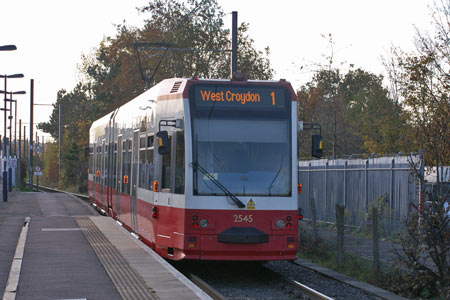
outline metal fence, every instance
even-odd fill
[[[305,161],[299,161],[299,182],[302,186],[303,191],[299,196],[299,207],[303,208],[305,218],[311,218],[311,199],[315,199],[316,215],[318,221],[336,222],[335,204],[339,204],[345,206],[345,221],[347,225],[361,226],[366,223],[371,207],[376,205],[381,211],[384,225],[390,230],[398,228],[409,214],[411,202],[418,203],[420,195],[420,181],[416,178],[414,169],[423,170],[422,161],[419,155],[387,157],[364,159],[342,159],[330,160],[326,159]]]

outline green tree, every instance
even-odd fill
[[[42,184],[48,186],[56,187],[58,182],[59,170],[59,164],[57,163],[59,160],[59,148],[57,143],[53,142],[47,142],[44,147],[45,147],[45,154],[43,164],[43,171]]]
[[[327,153],[334,156],[364,153],[395,153],[411,148],[411,139],[405,138],[411,135],[411,129],[407,121],[407,115],[402,109],[400,105],[390,98],[387,90],[383,86],[383,78],[360,69],[350,70],[343,77],[338,69],[329,69],[322,69],[315,74],[312,81],[301,87],[297,93],[299,100],[299,119],[310,122],[321,124]],[[308,150],[303,146],[302,153]]]
[[[325,145],[326,155],[331,156],[335,156],[354,152],[354,149],[347,149],[351,144],[348,139],[349,131],[344,116],[344,103],[342,96],[339,92],[339,84],[343,79],[338,69],[322,69],[315,74],[312,81],[301,87],[297,94],[299,101],[299,120],[321,124]],[[310,145],[310,143],[305,141],[305,137],[310,133],[303,133],[301,139],[304,145]],[[309,147],[301,149],[307,155]]]
[[[410,121],[414,129],[415,137],[420,147],[424,150],[425,164],[436,169],[450,164],[450,94],[450,1],[444,0],[436,3],[431,9],[434,31],[424,33],[417,29],[415,40],[416,49],[408,53],[394,48],[393,57],[388,66],[389,75],[403,104],[410,115]],[[416,203],[412,204],[415,213],[411,215],[407,223],[408,233],[402,240],[402,248],[398,252],[402,271],[399,280],[402,284],[398,285],[411,296],[428,297],[438,296],[443,299],[450,299],[450,225],[449,210],[444,208],[444,202],[450,202],[450,191],[444,191],[442,179],[437,171],[436,189],[432,192],[422,190],[423,194],[429,196],[426,205]],[[426,187],[422,172],[417,172],[417,176],[421,181],[421,186]]]
[[[404,112],[400,104],[390,97],[388,90],[383,85],[383,77],[359,69],[348,71],[340,84],[340,89],[345,103],[347,124],[351,127],[351,132],[364,142],[360,147],[362,151],[370,153],[391,153],[403,152],[414,147],[411,137],[411,128],[408,124],[407,120],[408,114]]]
[[[58,122],[59,104],[62,104],[64,126],[63,153],[71,152],[71,158],[67,161],[74,161],[76,151],[80,163],[85,161],[84,149],[88,144],[88,130],[93,121],[144,92],[146,88],[145,82],[141,80],[134,46],[136,42],[169,43],[178,48],[192,49],[196,51],[170,51],[164,58],[154,78],[155,83],[167,78],[197,76],[207,78],[230,78],[230,52],[202,51],[206,49],[230,49],[229,30],[224,28],[223,18],[227,16],[215,0],[190,0],[186,1],[153,0],[139,10],[149,16],[142,28],[132,28],[123,24],[118,26],[115,36],[106,38],[93,53],[83,55],[79,68],[81,79],[77,86],[71,91],[60,90],[50,120],[38,125],[40,129],[51,134],[53,138],[58,139]],[[253,41],[248,34],[249,25],[243,22],[239,27],[239,70],[244,72],[250,79],[271,79],[273,72],[268,58],[269,48],[262,51],[256,49]],[[156,66],[160,52],[140,54],[142,66],[149,71]],[[62,165],[65,176],[72,179],[69,165]]]
[[[87,164],[86,164],[85,160],[80,160],[80,150],[76,142],[72,142],[68,148],[62,156],[63,169],[62,180],[65,187],[69,187],[78,186],[80,182],[82,182],[86,179],[85,176],[87,168]]]
[[[151,84],[157,83],[166,78],[179,77],[230,78],[230,52],[204,51],[205,49],[226,50],[232,48],[229,39],[230,31],[224,28],[223,18],[227,16],[215,0],[199,0],[181,1],[157,0],[149,2],[147,6],[140,8],[141,12],[150,15],[143,28],[130,28],[124,24],[117,26],[117,36],[107,38],[93,54],[84,56],[80,71],[84,78],[83,83],[88,87],[88,91],[99,101],[105,104],[108,112],[143,92],[146,87],[145,82],[140,78],[139,66],[136,60],[136,53],[139,53],[140,63],[146,74],[152,74],[157,66],[161,56],[165,54]],[[272,79],[273,73],[268,57],[270,51],[268,47],[262,51],[255,49],[254,42],[248,34],[249,25],[243,22],[238,28],[238,44],[239,70],[246,74],[249,79]],[[173,45],[166,54],[164,50],[153,50],[137,51],[133,48],[136,42],[163,43]],[[192,49],[184,51],[171,51],[175,48],[180,49]]]

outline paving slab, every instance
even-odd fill
[[[89,204],[68,194],[37,192],[28,193],[14,192],[8,194],[8,202],[0,202],[0,299],[4,293],[19,236],[26,217],[30,217],[17,290],[13,292],[16,299],[106,299],[110,300],[121,299],[203,299],[207,300],[212,299],[159,256],[112,219],[98,215]]]

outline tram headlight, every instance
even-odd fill
[[[277,221],[276,224],[278,227],[279,228],[284,228],[286,224],[284,220],[282,219],[281,219]]]
[[[199,222],[201,228],[206,228],[208,225],[208,220],[206,219],[201,219],[200,222],[200,224]]]

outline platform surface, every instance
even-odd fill
[[[0,202],[0,299],[41,299],[45,300],[82,299],[168,299],[212,299],[203,292],[168,263],[127,231],[111,218],[98,215],[89,204],[71,195],[55,193],[35,192],[9,192],[7,202]],[[20,241],[24,241],[23,255],[18,254],[20,249]],[[14,272],[20,264],[16,278]]]

